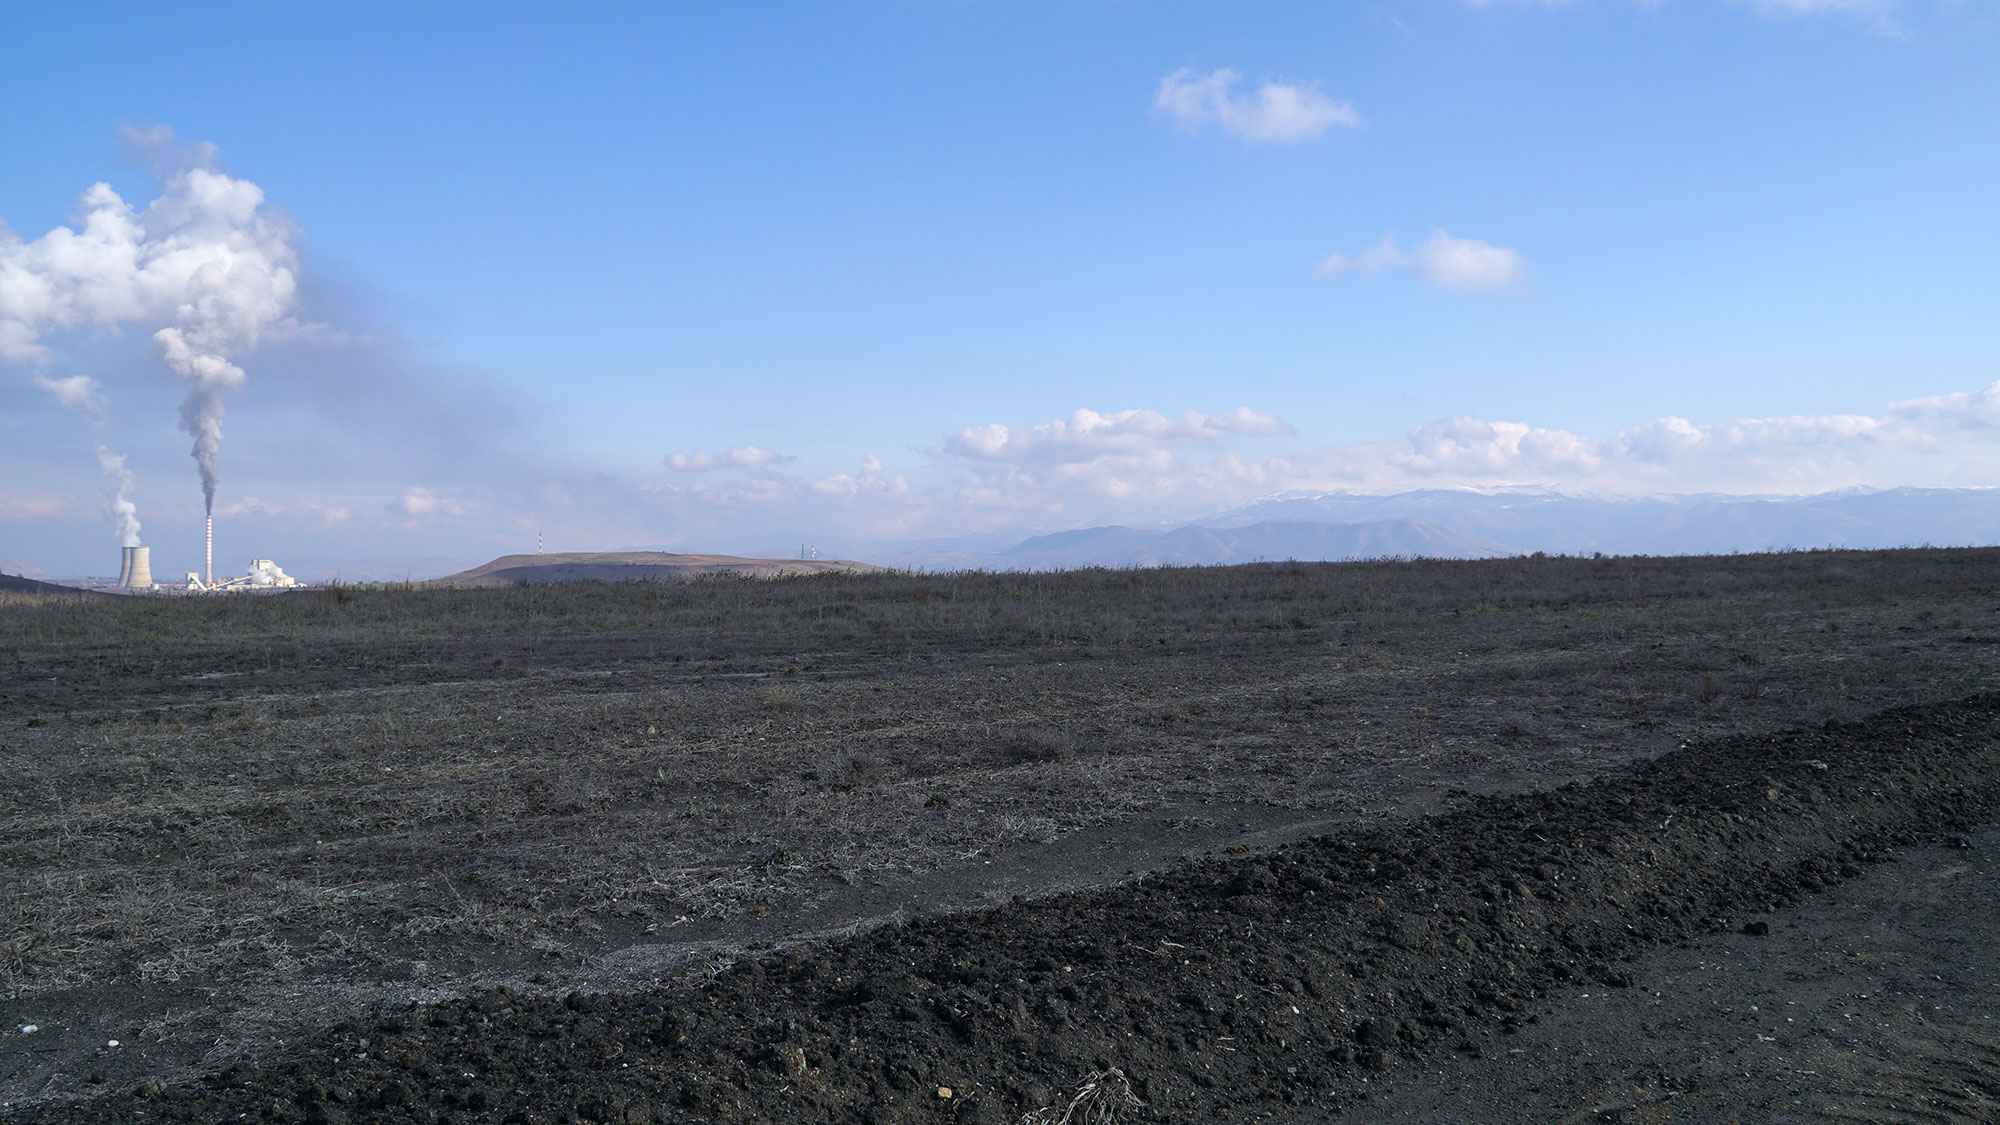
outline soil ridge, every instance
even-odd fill
[[[1127,884],[918,921],[814,949],[787,949],[701,967],[673,990],[541,997],[502,989],[439,1004],[387,1009],[278,1056],[244,1061],[193,1085],[143,1087],[101,1101],[34,1107],[9,1119],[24,1122],[269,1120],[302,1122],[589,1121],[1003,1122],[1064,1100],[1080,1081],[1116,1066],[1144,1105],[1126,1120],[1224,1121],[1287,1107],[1337,1109],[1403,1060],[1439,1051],[1481,1052],[1492,1035],[1529,1021],[1547,989],[1580,979],[1619,989],[1633,983],[1623,965],[1644,948],[1710,931],[1755,929],[1770,913],[1857,874],[1901,846],[1950,837],[1991,821],[2000,800],[2000,694],[1895,709],[1859,720],[1692,745],[1591,783],[1520,795],[1455,797],[1449,810],[1402,826],[1341,831],[1260,852],[1197,863]]]

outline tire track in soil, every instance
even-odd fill
[[[12,1118],[21,1122],[258,1120],[304,1122],[678,1122],[683,1121],[1002,1122],[1059,1100],[1090,1072],[1119,1066],[1147,1106],[1129,1120],[1243,1120],[1285,1111],[1337,1112],[1429,1059],[1482,1052],[1489,1032],[1524,1028],[1566,988],[1631,989],[1635,960],[1662,945],[1725,932],[1856,877],[1900,847],[1990,822],[2000,795],[2000,697],[1980,696],[1955,703],[1895,709],[1862,721],[1692,746],[1592,784],[1522,795],[1459,798],[1449,810],[1402,827],[1340,831],[1244,857],[1200,863],[1128,884],[883,929],[815,950],[774,950],[656,992],[548,997],[496,990],[444,1004],[387,1009],[277,1057],[247,1061],[195,1084],[145,1087],[93,1102],[35,1107]],[[1929,1090],[1959,1057],[1948,1042],[1914,1076],[1883,1072],[1885,1106],[1906,1080]]]

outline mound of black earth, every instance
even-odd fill
[[[1429,1052],[1478,1051],[1490,1032],[1530,1018],[1544,990],[1583,979],[1611,989],[1632,983],[1622,964],[1652,944],[1756,925],[1771,912],[1854,874],[1898,845],[1926,842],[1991,821],[2000,789],[2000,696],[1982,696],[1951,704],[1900,709],[1851,723],[1689,747],[1593,784],[1521,796],[1457,798],[1448,812],[1389,831],[1347,831],[1263,852],[1202,863],[1119,887],[929,919],[823,946],[770,951],[656,994],[533,996],[503,989],[433,1006],[411,1006],[331,1029],[317,1041],[180,1086],[150,1085],[96,1101],[31,1108],[20,1121],[299,1122],[974,1122],[1057,1121],[1085,1082],[1104,1121],[1217,1121],[1307,1106],[1337,1109],[1378,1072]]]

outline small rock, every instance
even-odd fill
[[[1770,931],[1768,923],[1764,921],[1755,921],[1744,924],[1741,930],[1743,934],[1751,936],[1767,936]]]
[[[942,1100],[948,1100],[952,1098],[954,1093],[953,1088],[946,1086],[941,1086],[937,1088],[937,1097]]]

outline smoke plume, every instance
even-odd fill
[[[188,388],[180,410],[180,428],[191,436],[206,507],[213,512],[226,393],[242,388],[247,375],[232,359],[255,347],[269,330],[287,323],[298,296],[298,233],[290,222],[267,207],[261,187],[215,170],[213,145],[180,146],[170,129],[155,128],[125,131],[128,149],[152,161],[164,187],[143,212],[126,203],[108,184],[98,183],[83,192],[73,221],[29,243],[0,227],[0,359],[47,365],[46,335],[83,326],[134,324],[150,327],[164,363]]]
[[[134,480],[123,456],[100,442],[95,447],[100,470],[110,483],[104,514],[113,525],[122,547],[139,547],[141,526],[136,515],[136,506],[131,497]],[[100,384],[94,377],[80,374],[54,379],[37,372],[35,382],[62,406],[84,416],[93,430],[102,429],[106,419]]]
[[[136,514],[136,506],[130,497],[134,481],[123,457],[100,443],[96,448],[100,469],[113,485],[107,492],[105,515],[114,526],[122,547],[139,547],[141,526]]]

